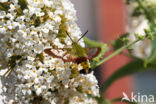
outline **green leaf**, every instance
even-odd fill
[[[155,69],[156,67],[156,62],[155,64],[151,63],[148,63],[146,69],[144,66],[144,61],[140,59],[137,59],[135,60],[131,62],[130,62],[124,66],[119,69],[110,76],[103,84],[101,90],[101,95],[106,91],[113,82],[121,78],[135,73],[144,71],[148,69],[148,70],[153,69]]]
[[[9,11],[7,10],[11,7],[8,5],[11,5],[7,2],[3,3],[0,2],[0,10]]]
[[[139,16],[143,14],[144,12],[140,6],[139,6],[135,8],[132,14],[132,16],[138,17]]]
[[[152,46],[152,50],[150,56],[148,57],[147,62],[149,62],[153,61],[156,57],[156,34],[154,34],[154,40],[151,40]]]
[[[36,59],[39,60],[43,65],[44,63],[44,58],[43,53],[38,54],[36,55]]]
[[[116,50],[120,48],[125,45],[125,43],[129,42],[128,41],[127,38],[128,40],[127,36],[128,38],[129,33],[125,33],[127,34],[124,34],[116,40],[112,41],[111,43],[115,51]]]
[[[8,64],[12,70],[16,65],[16,61],[21,59],[23,57],[19,55],[14,55],[16,56],[11,56],[8,62]]]
[[[126,0],[126,4],[129,5],[130,4],[130,0]]]
[[[18,4],[20,5],[22,10],[29,8],[26,6],[28,5],[26,0],[18,0]]]
[[[128,5],[132,3],[133,2],[135,2],[135,0],[126,0],[126,4]]]

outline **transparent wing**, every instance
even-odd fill
[[[97,47],[95,48],[87,48],[87,57],[90,61],[91,60],[100,54],[101,50],[102,49]]]
[[[71,52],[70,54],[72,48],[48,48],[43,51],[50,56],[52,56],[52,57],[61,59],[65,62],[75,61],[73,60],[75,60],[74,55],[73,56]]]

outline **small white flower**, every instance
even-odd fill
[[[34,14],[36,9],[34,9],[36,8],[31,5],[28,5],[30,15],[33,15]]]
[[[8,2],[8,0],[0,0],[0,2],[4,3],[2,2]]]
[[[54,21],[58,23],[61,22],[61,17],[58,15],[53,15],[53,17],[51,17],[55,20]]]
[[[29,71],[27,72],[26,73],[24,76],[25,79],[27,80],[31,78],[31,75]]]
[[[43,0],[43,2],[47,7],[51,7],[53,5],[53,1],[47,0]]]
[[[45,15],[45,13],[43,12],[36,12],[36,16],[40,17]]]
[[[39,55],[42,51],[43,53],[43,48],[44,46],[40,44],[34,47],[34,51],[35,53],[39,53]]]
[[[0,27],[0,32],[1,34],[5,34],[7,29],[7,26],[3,27]]]
[[[17,9],[21,7],[17,4],[10,4],[10,8],[9,11],[15,11],[13,10]]]
[[[33,26],[31,28],[32,32],[31,30],[30,34],[35,35],[39,34],[37,33],[39,30]]]
[[[48,82],[49,84],[53,81],[54,77],[53,75],[48,74],[44,77],[46,77],[47,84]]]
[[[62,48],[64,45],[60,43],[60,41],[57,37],[54,41],[54,44],[58,46],[60,47],[58,48]]]
[[[5,17],[6,16],[6,12],[4,11],[0,11],[0,17],[1,19]]]
[[[40,29],[45,33],[48,33],[49,31],[50,30],[46,28],[48,27],[44,26]]]
[[[44,90],[47,88],[45,85],[35,85],[34,87],[36,91],[36,94],[39,96],[43,91]]]
[[[9,13],[5,16],[9,18],[11,19],[9,20],[11,20],[15,19],[16,13],[12,12],[10,13]]]
[[[33,61],[34,61],[36,56],[34,55],[36,54],[30,54],[30,56],[27,56],[28,60]]]
[[[26,29],[26,27],[21,28],[23,29],[18,30],[18,33],[24,36],[21,37],[23,38],[27,38],[27,34],[29,34],[29,31],[30,30]]]
[[[53,27],[54,23],[55,22],[48,20],[47,21],[45,25],[47,29],[48,27],[49,30],[53,30],[54,26]]]
[[[56,104],[53,99],[50,104]]]
[[[17,27],[18,23],[16,22],[7,21],[7,25],[9,29],[15,29]]]
[[[72,3],[68,0],[25,0],[27,3],[27,7],[23,11],[20,6],[19,0],[9,0],[9,9],[5,11],[0,11],[0,48],[0,67],[7,69],[11,67],[7,64],[12,56],[20,55],[22,58],[13,60],[14,66],[13,71],[8,77],[7,83],[9,87],[7,92],[5,96],[6,96],[5,102],[7,104],[9,100],[14,100],[18,104],[30,104],[34,100],[35,96],[40,96],[46,101],[42,103],[48,103],[55,104],[62,103],[66,102],[65,99],[70,99],[69,104],[97,104],[93,99],[89,100],[87,97],[88,92],[94,95],[98,95],[97,81],[92,73],[89,75],[85,75],[77,74],[73,76],[73,71],[78,68],[71,62],[65,62],[61,59],[53,56],[44,52],[44,49],[51,48],[51,50],[55,55],[62,56],[66,52],[66,48],[71,47],[72,41],[68,37],[60,39],[59,32],[68,31],[75,42],[80,36],[81,32],[79,28],[76,23],[76,12],[74,8]],[[83,93],[80,93],[76,88],[81,85]],[[80,45],[84,46],[83,38],[80,42],[79,40]],[[0,2],[8,2],[8,0],[0,0]],[[19,14],[18,10],[23,13]],[[17,79],[14,81],[11,79]]]
[[[25,95],[31,95],[32,93],[31,89],[27,86],[25,86],[25,87],[22,91],[23,95],[27,96]]]
[[[48,70],[45,65],[40,65],[40,67],[38,71],[39,71],[39,73],[43,72],[47,72]]]

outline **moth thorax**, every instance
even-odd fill
[[[85,57],[79,57],[74,61],[78,64],[79,64],[83,62],[86,62],[87,60],[87,58]]]

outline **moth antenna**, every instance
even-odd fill
[[[88,32],[88,29],[81,37],[80,39],[79,37],[79,40],[77,42],[81,40]]]
[[[72,38],[70,36],[66,30],[67,37],[68,36],[72,42],[74,42]]]

